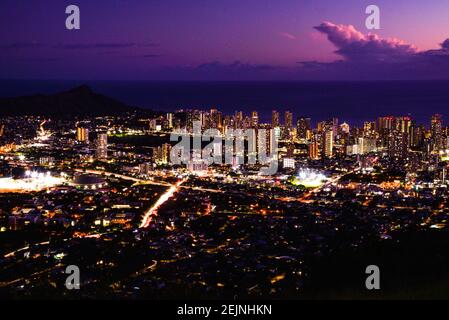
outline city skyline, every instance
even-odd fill
[[[283,0],[173,0],[25,1],[0,0],[0,299],[29,301],[58,300],[113,300],[113,312],[122,300],[144,300],[146,314],[161,310],[167,317],[268,316],[293,307],[292,315],[303,310],[297,300],[387,300],[448,299],[449,277],[449,40],[449,1],[435,0],[433,4],[416,0],[379,1]]]
[[[8,298],[121,299],[231,299],[279,299],[329,299],[330,292],[338,299],[346,297],[385,298],[447,297],[447,292],[438,288],[448,276],[446,268],[448,205],[449,128],[440,115],[435,114],[422,125],[406,115],[396,117],[379,115],[357,127],[334,118],[319,118],[316,126],[293,111],[270,111],[270,121],[265,122],[257,108],[229,113],[218,108],[159,112],[129,107],[83,86],[51,96],[18,97],[7,100],[16,112],[0,117],[0,236],[4,245],[0,249],[0,296]],[[366,269],[374,267],[381,275],[379,284],[365,282]],[[430,264],[434,273],[431,279],[421,272]],[[433,292],[415,290],[416,286],[437,288]],[[71,106],[69,114],[63,106]]]

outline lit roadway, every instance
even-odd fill
[[[99,170],[83,169],[74,169],[74,171],[82,173],[86,173],[99,175],[103,175],[109,177],[113,176],[125,180],[132,181],[136,183],[136,185],[140,184],[145,185],[143,184],[171,187],[174,185],[167,182],[161,182],[150,180],[141,179],[134,177],[116,173]],[[190,189],[199,191],[210,192],[220,193],[223,191],[216,189],[211,189],[198,187],[188,186],[179,186],[182,188]]]
[[[329,186],[327,185],[333,184],[340,180],[343,176],[354,173],[360,170],[360,168],[356,168],[352,170],[336,176],[317,188],[312,189],[305,193],[299,199],[300,202],[309,203],[314,202],[314,200],[307,200],[313,193],[317,193],[323,189],[323,188]]]
[[[162,182],[156,182],[149,180],[145,180],[129,176],[116,173],[99,170],[83,169],[75,169],[76,172],[94,174],[99,175],[103,175],[108,177],[112,176],[125,180],[133,181],[137,183],[142,183],[155,185],[164,186],[171,186],[171,184],[170,183]]]
[[[173,185],[163,194],[160,197],[154,204],[151,208],[146,211],[142,220],[141,224],[138,228],[147,228],[150,224],[154,216],[156,216],[158,208],[168,200],[174,195],[174,193],[178,191],[182,183],[186,181],[186,179],[184,179],[179,181],[174,185]]]
[[[79,172],[92,174],[108,176],[113,176],[125,180],[133,181],[137,184],[146,184],[162,186],[169,187],[165,193],[161,195],[161,196],[145,213],[139,228],[147,228],[151,223],[153,216],[157,215],[157,209],[164,203],[172,197],[180,188],[184,188],[201,191],[208,192],[214,192],[218,193],[223,191],[220,190],[203,188],[190,186],[180,186],[188,179],[186,178],[179,181],[175,184],[171,184],[166,182],[157,182],[150,180],[145,180],[121,174],[99,170],[83,169],[75,169],[76,172]]]
[[[14,251],[8,253],[4,255],[4,258],[7,258],[15,256],[18,253],[22,251],[24,251],[30,249],[30,246],[25,246],[25,247],[18,249]],[[49,244],[49,241],[45,241],[43,242],[37,243],[32,246],[47,245]]]

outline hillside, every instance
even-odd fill
[[[48,95],[36,95],[7,98],[0,98],[0,116],[40,115],[51,116],[76,115],[106,115],[117,114],[138,109],[128,106],[116,100],[100,94],[93,92],[90,87],[83,85],[64,92]]]

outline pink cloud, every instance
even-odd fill
[[[296,40],[297,38],[296,36],[290,33],[286,32],[281,32],[279,35],[288,39],[292,40]]]
[[[342,56],[347,60],[357,60],[364,59],[384,61],[387,59],[393,59],[399,56],[409,55],[417,53],[418,49],[414,45],[408,44],[399,39],[393,38],[383,38],[373,33],[364,34],[359,31],[352,25],[335,24],[327,21],[314,28],[327,36],[328,40],[337,47],[336,53]]]

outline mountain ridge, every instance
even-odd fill
[[[101,94],[96,93],[87,85],[81,85],[71,89],[53,94],[48,95],[40,94],[6,98],[0,98],[0,116],[14,116],[29,115],[54,116],[77,115],[112,115],[139,110],[141,108],[131,107],[119,101]]]

